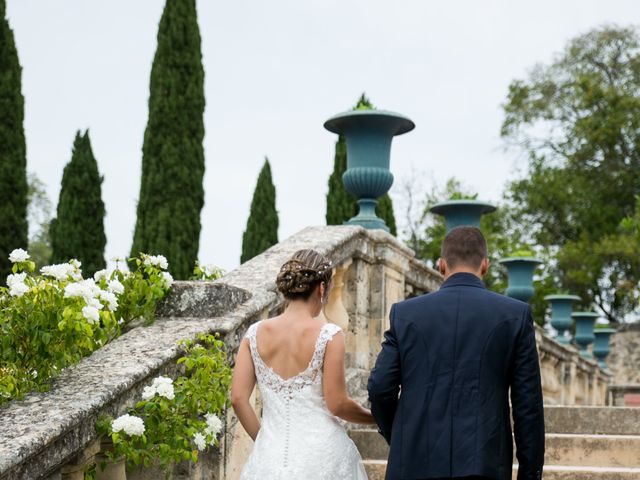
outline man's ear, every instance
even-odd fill
[[[481,268],[480,273],[482,277],[484,277],[488,271],[488,270],[490,266],[490,262],[488,258],[484,258],[481,264]]]
[[[444,275],[446,274],[447,268],[446,262],[442,257],[438,259],[438,269],[441,274]]]

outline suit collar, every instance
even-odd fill
[[[475,275],[470,273],[463,272],[459,272],[452,275],[441,285],[441,288],[444,288],[456,286],[471,286],[481,288],[486,288],[482,280]]]

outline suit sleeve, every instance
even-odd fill
[[[381,433],[390,444],[393,422],[398,405],[401,380],[400,367],[400,358],[395,328],[395,305],[393,305],[390,312],[390,329],[385,332],[382,344],[382,349],[377,358],[375,366],[371,373],[368,384],[369,399],[371,404],[371,410]]]
[[[519,464],[517,480],[538,480],[542,478],[542,472],[544,461],[544,452],[545,434],[543,404],[540,370],[531,310],[528,305],[523,317],[521,328],[517,336],[514,351],[510,382],[516,450],[516,455]]]

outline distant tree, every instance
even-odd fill
[[[28,191],[26,167],[26,147],[23,123],[24,117],[24,100],[21,90],[21,69],[12,31],[6,18],[6,0],[0,0],[0,197],[1,201],[0,210],[0,282],[4,283],[5,278],[11,272],[11,264],[8,257],[13,248],[28,248],[27,199]]]
[[[247,226],[243,236],[241,264],[265,251],[270,247],[278,243],[278,230],[279,222],[276,207],[276,191],[272,179],[271,169],[268,159],[265,157],[265,162],[260,172],[255,189],[251,204],[249,217],[247,222]]]
[[[347,160],[346,143],[344,137],[340,135],[335,147],[334,162],[334,169],[328,180],[328,191],[326,199],[327,204],[326,209],[326,219],[327,225],[341,225],[358,214],[358,206],[356,198],[351,195],[346,189],[342,180],[342,177],[347,168]],[[377,215],[384,220],[393,235],[397,234],[392,200],[388,194],[380,198],[376,210]],[[363,92],[357,103],[353,110],[373,109],[374,107]]]
[[[165,255],[169,262],[169,269],[176,279],[190,278],[198,254],[201,226],[200,215],[204,202],[203,180],[205,165],[203,144],[204,132],[203,114],[205,106],[204,83],[200,37],[195,0],[167,0],[158,30],[157,47],[151,73],[148,121],[144,137],[141,182],[136,224],[131,256],[137,256],[140,252]]]
[[[77,131],[74,143],[71,161],[64,167],[56,218],[52,221],[50,230],[52,249],[52,263],[60,263],[75,258],[81,261],[83,273],[87,276],[91,276],[98,270],[105,268],[104,250],[106,243],[104,228],[105,207],[101,197],[101,186],[103,179],[99,173],[97,163],[91,148],[89,134],[87,130],[83,135]]]
[[[640,258],[633,249],[625,247],[623,219],[635,216],[637,206],[635,197],[640,189],[640,34],[636,28],[601,27],[571,40],[563,52],[549,65],[538,65],[526,79],[512,81],[504,108],[505,117],[501,133],[506,142],[525,152],[530,160],[527,175],[509,185],[509,197],[516,209],[523,230],[530,231],[538,244],[554,250],[560,287],[582,297],[583,303],[579,308],[598,308],[612,323],[623,321],[637,308],[638,286],[640,279]]]
[[[29,232],[28,250],[32,260],[39,266],[47,265],[50,261],[52,252],[51,249],[50,228],[52,207],[51,202],[47,195],[45,184],[39,179],[35,173],[28,174],[28,210]]]

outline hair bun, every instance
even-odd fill
[[[276,281],[278,290],[285,295],[300,293],[304,294],[310,291],[315,285],[320,278],[319,271],[308,267],[296,260],[288,260],[281,268]]]

